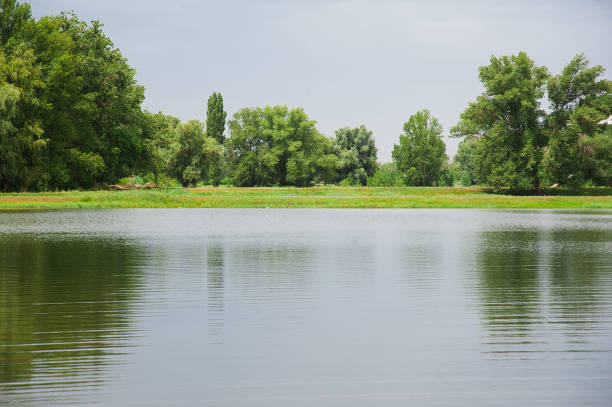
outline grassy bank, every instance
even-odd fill
[[[106,208],[263,208],[267,207],[272,208],[540,208],[544,209],[565,208],[612,208],[612,195],[601,195],[602,190],[585,191],[585,195],[577,196],[566,195],[548,196],[516,196],[492,194],[478,188],[397,187],[393,188],[341,187],[287,188],[252,188],[208,187],[210,188],[151,190],[106,191],[80,191],[41,193],[22,193],[0,194],[0,210],[27,209]]]

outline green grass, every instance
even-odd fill
[[[561,194],[553,196],[520,196],[489,193],[482,188],[406,187],[376,188],[361,187],[259,188],[204,187],[206,188],[184,189],[180,188],[118,191],[79,191],[40,193],[16,193],[0,194],[0,210],[27,209],[106,208],[269,208],[518,208],[535,209],[612,208],[612,195],[609,189],[588,189],[581,191],[579,196]]]

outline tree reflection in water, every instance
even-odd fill
[[[488,231],[481,234],[476,262],[477,287],[483,320],[488,332],[487,344],[490,352],[500,354],[517,353],[521,358],[538,352],[563,351],[597,352],[597,344],[581,337],[596,333],[603,321],[599,306],[610,299],[610,279],[612,275],[612,256],[609,250],[610,232],[605,230],[557,230],[548,231],[517,230],[511,231]],[[538,331],[547,330],[547,336]],[[544,343],[542,338],[549,338]]]
[[[0,335],[0,388],[6,395],[28,393],[28,388],[38,389],[43,388],[65,392],[73,389],[99,385],[104,378],[104,372],[110,365],[122,361],[118,356],[127,352],[126,347],[138,333],[132,326],[131,308],[141,285],[141,276],[138,265],[144,259],[141,248],[120,239],[69,239],[6,235],[0,237]]]

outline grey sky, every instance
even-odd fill
[[[83,20],[97,19],[104,23],[106,32],[137,72],[137,80],[146,87],[145,107],[152,111],[161,110],[185,120],[193,118],[204,119],[206,98],[215,90],[222,92],[229,116],[242,107],[278,104],[303,107],[311,118],[317,120],[319,130],[330,137],[338,127],[364,124],[374,132],[381,162],[390,161],[392,147],[409,115],[422,108],[428,108],[443,124],[445,133],[458,121],[459,115],[482,90],[477,77],[477,67],[487,64],[491,55],[507,55],[523,50],[539,65],[545,65],[556,74],[577,53],[584,52],[591,62],[612,69],[612,1],[429,1],[425,2],[390,0],[268,0],[264,1],[128,0],[30,0],[36,17],[72,10]],[[446,138],[449,156],[456,151],[457,140]]]

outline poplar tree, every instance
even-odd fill
[[[213,91],[213,94],[209,97],[207,107],[206,130],[207,136],[215,139],[220,144],[224,144],[224,134],[226,117],[226,113],[223,109],[223,99],[221,94]]]

